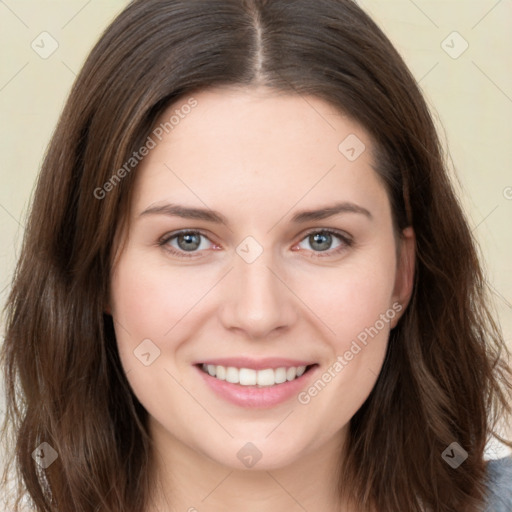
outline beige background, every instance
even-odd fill
[[[480,242],[490,280],[496,292],[496,306],[506,339],[512,347],[512,201],[512,71],[512,0],[360,0],[359,4],[370,13],[391,39],[405,59],[424,91],[450,152],[460,184],[460,192],[475,234]],[[0,112],[2,121],[0,127],[1,172],[0,179],[0,306],[4,304],[23,233],[25,217],[38,170],[46,147],[73,81],[88,52],[106,26],[129,2],[120,0],[0,0]],[[50,56],[44,55],[54,44],[59,46]]]

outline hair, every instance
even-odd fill
[[[151,500],[152,445],[147,428],[147,412],[134,395],[123,372],[117,350],[112,317],[105,313],[116,235],[126,222],[136,171],[127,174],[100,200],[95,193],[147,141],[155,122],[168,106],[209,87],[249,87],[262,85],[285,94],[312,95],[324,100],[359,123],[372,136],[376,170],[386,187],[397,229],[413,226],[416,238],[416,267],[411,301],[396,328],[391,331],[383,368],[369,397],[351,420],[344,461],[340,463],[339,486],[361,510],[372,506],[381,511],[477,511],[486,496],[484,449],[492,434],[511,446],[496,433],[500,418],[511,416],[512,381],[509,354],[492,311],[488,286],[479,259],[478,249],[449,178],[448,167],[429,111],[413,76],[386,36],[352,0],[139,0],[133,2],[112,22],[91,52],[75,82],[45,156],[37,183],[21,252],[6,307],[6,335],[2,350],[7,406],[2,436],[10,445],[16,477],[15,511],[27,495],[36,511],[113,512],[143,512]],[[456,471],[440,457],[444,449],[456,440],[470,455]],[[31,454],[44,441],[58,452],[58,459],[44,471],[35,464]]]

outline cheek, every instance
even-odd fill
[[[314,416],[329,417],[329,431],[333,436],[336,430],[347,424],[367,398],[374,386],[383,365],[392,321],[401,309],[400,305],[392,305],[392,297],[394,285],[394,259],[387,261],[372,260],[372,265],[364,265],[341,269],[336,279],[330,280],[329,291],[323,294],[317,291],[308,295],[312,307],[321,319],[323,325],[327,325],[330,329],[325,328],[324,344],[328,346],[329,359],[325,361],[317,379],[299,395],[298,400]]]
[[[135,341],[141,337],[163,340],[172,329],[185,318],[187,314],[206,292],[208,288],[208,281],[199,273],[192,271],[171,269],[161,264],[148,264],[143,254],[128,254],[120,261],[112,278],[112,313],[120,327],[125,326],[125,331],[119,329],[121,336],[119,342],[124,342],[127,338],[127,331]]]
[[[138,399],[150,413],[172,430],[180,424],[181,419],[167,412],[179,410],[185,413],[191,402],[174,379],[181,380],[180,369],[176,367],[175,359],[181,343],[173,340],[186,340],[187,334],[182,331],[188,320],[187,313],[205,292],[195,287],[201,282],[197,275],[197,281],[191,282],[189,278],[193,273],[171,271],[169,268],[154,262],[148,263],[147,257],[142,253],[127,250],[119,261],[111,280],[111,306],[119,355],[128,381]]]
[[[314,408],[316,413],[330,415],[334,426],[344,425],[360,407],[369,395],[381,370],[385,355],[392,321],[401,310],[401,306],[393,303],[396,261],[392,245],[385,248],[383,243],[378,249],[366,253],[356,258],[348,260],[336,270],[329,269],[323,288],[317,285],[323,280],[316,279],[317,286],[302,290],[306,302],[321,320],[316,322],[324,333],[324,342],[328,347],[329,359],[325,361],[322,370],[314,384],[299,397],[299,402]]]
[[[143,263],[143,259],[127,250],[119,261],[112,276],[111,283],[111,301],[117,344],[121,360],[126,373],[132,378],[140,374],[144,363],[152,361],[153,368],[160,362],[162,353],[162,342],[164,333],[170,328],[172,320],[168,315],[162,315],[162,310],[166,305],[163,300],[172,302],[173,294],[167,293],[164,298],[162,280],[157,280],[155,270]],[[173,311],[171,306],[167,311]]]
[[[308,278],[309,287],[297,282],[297,289],[313,312],[322,320],[322,324],[326,327],[325,332],[338,352],[347,350],[350,342],[358,337],[363,339],[367,330],[376,327],[387,338],[390,328],[389,322],[396,316],[396,309],[392,307],[392,299],[394,290],[396,261],[393,252],[380,248],[360,256],[348,259],[337,268],[317,270],[314,280],[315,286],[311,286],[312,278]]]
[[[135,250],[131,251],[127,250],[119,261],[111,281],[111,303],[118,350],[122,365],[129,381],[141,402],[148,406],[154,398],[153,391],[166,389],[173,383],[168,372],[180,379],[187,368],[190,357],[190,345],[201,326],[201,317],[205,315],[213,315],[215,310],[208,304],[209,293],[220,277],[211,269],[189,266],[180,268],[153,260],[144,252]],[[169,393],[174,394],[176,389],[168,389]]]

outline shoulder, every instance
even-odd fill
[[[487,507],[486,512],[508,512],[512,511],[512,456],[508,456],[497,460],[489,460],[487,464]]]

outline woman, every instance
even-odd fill
[[[8,397],[6,435],[13,434],[21,492],[27,488],[33,510],[65,511],[286,510],[361,512],[510,510],[510,458],[487,465],[482,452],[500,418],[511,419],[512,378],[506,347],[486,304],[487,289],[471,233],[448,178],[434,126],[416,83],[390,42],[354,2],[343,0],[296,1],[142,0],[132,2],[105,32],[81,71],[58,125],[43,166],[8,307],[8,322],[3,354]]]

